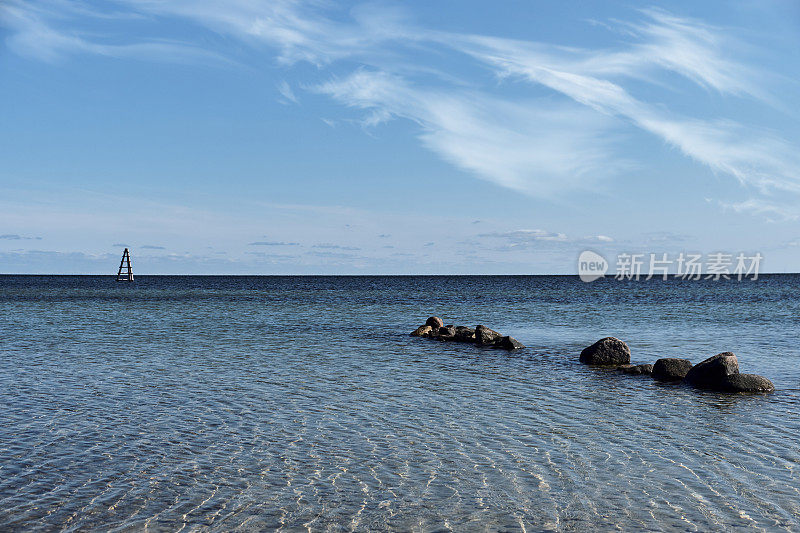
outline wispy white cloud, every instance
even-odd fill
[[[210,62],[220,64],[230,63],[229,59],[217,53],[195,45],[167,39],[121,43],[102,42],[96,35],[89,35],[74,29],[65,30],[57,27],[72,19],[82,16],[102,17],[102,13],[90,10],[81,3],[71,4],[57,1],[46,5],[31,4],[13,0],[0,5],[0,26],[12,30],[6,41],[7,46],[21,55],[49,62],[54,62],[72,54],[90,54],[123,59],[138,59],[152,61],[184,63]],[[125,16],[115,12],[107,17],[117,19]]]
[[[772,96],[757,81],[768,75],[731,57],[730,51],[745,48],[724,29],[654,8],[641,10],[642,19],[636,22],[615,22],[617,28],[629,34],[633,42],[613,50],[586,50],[543,43],[421,30],[408,25],[395,11],[363,10],[352,25],[337,24],[313,14],[308,4],[297,2],[279,2],[267,9],[246,1],[235,4],[246,12],[237,29],[279,46],[285,61],[309,60],[318,64],[344,57],[372,55],[363,60],[385,71],[385,58],[375,51],[400,38],[424,46],[436,45],[456,49],[492,66],[500,76],[517,76],[547,87],[602,114],[620,117],[718,173],[728,175],[763,192],[775,188],[800,193],[798,149],[772,133],[748,128],[729,119],[705,120],[681,116],[668,110],[661,102],[647,102],[632,95],[623,85],[625,78],[665,83],[653,73],[661,70],[676,74],[709,91],[772,101]],[[396,115],[418,122],[424,131],[419,137],[427,146],[455,165],[509,188],[540,196],[553,195],[556,180],[561,191],[588,186],[631,165],[612,151],[608,123],[564,105],[551,113],[540,103],[503,101],[485,94],[415,87],[395,76],[362,70],[343,80],[330,82],[317,88],[345,104],[370,110],[363,123],[374,126]],[[220,18],[206,11],[204,22],[211,25]],[[243,31],[243,20],[260,22]]]
[[[352,251],[356,251],[362,248],[358,247],[342,245],[327,243],[323,243],[319,244],[312,245],[312,248],[327,249],[343,250]]]
[[[765,74],[757,69],[731,57],[746,50],[747,46],[731,36],[730,29],[719,27],[694,19],[678,16],[658,8],[639,9],[644,18],[636,22],[624,21],[613,21],[615,25],[607,27],[612,31],[620,31],[633,38],[624,50],[571,50],[572,55],[578,55],[577,60],[562,56],[562,64],[572,64],[573,69],[589,75],[602,77],[617,76],[655,81],[650,76],[656,68],[675,73],[706,89],[721,93],[769,100],[772,96],[754,81]]]
[[[11,240],[15,241],[24,240],[42,240],[42,237],[37,236],[37,237],[26,236],[22,236],[18,234],[0,234],[0,240]]]
[[[327,65],[336,60],[379,51],[379,45],[390,39],[400,38],[406,33],[402,26],[402,12],[392,9],[364,6],[353,9],[350,23],[334,21],[330,15],[332,11],[337,11],[333,5],[315,0],[271,0],[267,2],[258,0],[173,0],[166,2],[159,0],[125,0],[133,9],[150,14],[191,20],[220,34],[232,36],[250,43],[255,46],[268,45],[278,49],[278,61],[289,65],[303,60],[319,66]]]
[[[110,18],[132,16],[172,18],[190,22],[258,48],[269,47],[279,62],[289,66],[302,60],[324,68],[344,59],[363,67],[310,87],[345,105],[363,110],[362,124],[370,128],[397,117],[417,123],[422,144],[461,169],[505,187],[536,196],[549,196],[588,187],[632,167],[631,156],[624,155],[619,126],[625,122],[719,174],[734,177],[758,198],[738,203],[735,209],[776,214],[787,210],[777,206],[770,191],[800,193],[800,150],[778,134],[736,122],[731,117],[681,114],[640,87],[676,88],[680,78],[707,97],[717,95],[749,99],[779,107],[783,105],[767,85],[771,75],[743,59],[748,49],[730,30],[654,8],[632,12],[632,21],[607,20],[603,25],[622,34],[624,41],[611,48],[577,48],[556,44],[440,31],[415,26],[400,9],[373,5],[359,6],[344,14],[333,4],[308,0],[171,0],[122,0],[114,5],[125,12],[96,13]],[[119,42],[74,30],[75,13],[92,16],[87,4],[48,0],[24,3],[12,0],[0,8],[0,24],[12,29],[7,42],[17,52],[50,61],[71,53],[176,60],[214,57],[216,53],[197,46],[170,40]],[[427,59],[455,52],[489,67],[497,77],[513,82],[519,80],[552,93],[546,98],[511,98],[480,80],[460,80],[440,62]],[[292,86],[283,80],[277,86],[284,102],[298,102]]]
[[[791,198],[787,203],[786,199],[779,200],[771,198],[767,199],[757,198],[750,198],[750,199],[738,202],[729,202],[721,201],[717,203],[723,208],[742,213],[747,212],[765,216],[769,221],[786,220],[795,220],[800,219],[800,206]]]
[[[521,229],[507,232],[494,232],[477,235],[481,237],[500,238],[519,243],[521,242],[542,241],[556,241],[563,242],[568,240],[567,235],[563,233],[557,233],[539,229]]]
[[[651,104],[636,98],[620,84],[598,74],[640,76],[643,65],[660,66],[679,73],[701,85],[723,92],[761,96],[763,92],[751,85],[752,70],[719,57],[718,45],[711,28],[657,12],[651,12],[654,21],[645,26],[646,34],[660,37],[622,54],[554,49],[555,55],[544,45],[478,36],[465,36],[459,44],[451,38],[447,42],[468,54],[496,68],[501,75],[517,77],[549,88],[601,113],[622,118],[641,129],[656,136],[686,155],[718,172],[735,177],[743,184],[754,186],[763,191],[772,187],[800,193],[800,178],[796,170],[800,162],[797,150],[789,143],[770,132],[748,128],[731,120],[705,120],[684,117],[669,111],[661,104]],[[569,55],[576,55],[577,59],[569,60]]]
[[[330,96],[346,105],[366,110],[365,125],[373,126],[396,117],[407,119],[417,123],[421,128],[420,138],[425,146],[457,166],[503,186],[538,196],[548,196],[576,186],[586,186],[619,170],[629,162],[612,157],[609,119],[567,103],[555,104],[550,100],[510,102],[469,90],[441,90],[416,86],[395,75],[363,69],[345,78],[332,80],[316,87],[316,91]]]
[[[278,91],[282,98],[281,103],[295,103],[295,104],[299,102],[294,92],[289,84],[285,80],[280,82],[277,86]]]
[[[299,246],[299,243],[295,242],[273,241],[257,241],[248,243],[249,246]]]
[[[481,250],[490,252],[517,253],[524,255],[532,253],[563,251],[569,250],[576,251],[590,247],[605,248],[616,240],[606,235],[571,236],[563,232],[557,232],[540,229],[518,229],[506,231],[496,231],[479,234],[465,241],[473,252]]]

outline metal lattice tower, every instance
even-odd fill
[[[116,281],[127,281],[131,282],[134,280],[132,272],[130,258],[130,254],[127,248],[125,248],[122,257]]]

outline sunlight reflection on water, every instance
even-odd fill
[[[579,281],[569,277],[142,277],[132,284],[116,284],[107,277],[0,277],[0,526],[3,530],[144,528],[277,529],[442,529],[543,530],[800,528],[799,436],[800,354],[796,342],[800,277],[772,276],[749,283]],[[765,374],[779,390],[768,396],[720,395],[582,366],[576,360],[581,347],[611,333],[629,342],[635,361],[651,362],[660,357],[686,357],[695,362],[724,350],[736,351],[743,371]],[[486,325],[517,337],[530,348],[513,353],[413,338],[407,334],[430,314],[440,314],[448,324]]]

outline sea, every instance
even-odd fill
[[[0,276],[0,531],[800,531],[800,275],[760,275],[757,280],[599,280],[586,284],[574,276],[138,276],[133,283],[115,282],[113,276]],[[775,393],[750,395],[709,392],[579,364],[580,350],[606,335],[618,337],[630,345],[633,363],[680,356],[696,363],[722,351],[736,352],[742,372],[762,374],[774,382]],[[522,341],[528,348],[512,352],[408,336],[433,314],[454,325],[484,325]]]

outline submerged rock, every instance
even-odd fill
[[[493,345],[502,338],[501,334],[482,325],[477,325],[475,329],[475,340],[476,344],[481,345]]]
[[[684,379],[692,367],[692,363],[688,359],[670,358],[663,358],[657,360],[653,366],[652,371],[652,377],[657,380],[662,381],[679,381]]]
[[[585,364],[596,365],[622,365],[630,363],[630,350],[626,343],[614,337],[607,337],[600,340],[583,350],[580,355],[580,361]]]
[[[739,373],[726,376],[721,389],[727,392],[743,392],[752,393],[773,392],[775,388],[772,382],[768,379],[762,376],[754,374],[744,374]]]
[[[425,325],[430,326],[436,330],[441,327],[444,326],[442,319],[438,317],[432,316],[427,319]]]
[[[623,365],[618,369],[623,373],[631,375],[652,375],[654,364],[643,364],[633,365],[629,364],[627,365]]]
[[[738,361],[735,355],[731,352],[723,352],[705,360],[692,367],[685,377],[685,381],[692,386],[699,388],[719,390],[724,390],[728,376],[734,375],[739,373]]]
[[[428,336],[433,331],[432,327],[427,325],[424,325],[419,327],[409,335],[419,337]]]
[[[521,349],[526,347],[521,343],[512,337],[508,336],[503,336],[493,344],[497,347],[509,350]]]

